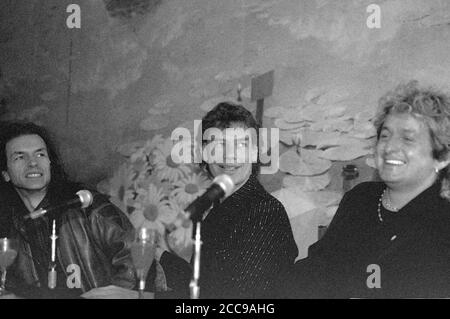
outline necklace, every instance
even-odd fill
[[[377,210],[378,216],[379,221],[382,222],[383,222],[383,219],[381,215],[381,210],[382,200],[383,196],[386,191],[386,190],[385,188],[379,199],[378,204]]]
[[[383,200],[383,199],[385,196],[385,194],[388,195],[387,192],[387,188],[385,188],[382,193],[379,199],[377,208],[378,218],[380,222],[383,222],[383,219],[381,213],[381,207]],[[399,210],[398,208],[394,207],[388,203],[387,199],[385,199],[384,204],[389,210],[396,212]]]
[[[391,205],[390,204],[390,194],[388,189],[386,188],[384,192],[383,191],[383,195],[387,195],[381,197],[385,197],[384,203],[385,207],[392,211],[397,212],[399,209]]]

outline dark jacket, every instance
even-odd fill
[[[368,182],[360,184],[345,195],[324,237],[309,248],[308,257],[296,263],[290,276],[286,282],[285,296],[295,298],[391,298],[414,297],[450,297],[450,203],[439,196],[440,186],[438,182],[420,194],[395,214],[382,208],[383,223],[379,220],[377,210],[379,199],[385,187],[383,183]],[[378,282],[380,289],[373,285]]]
[[[215,206],[206,217],[202,224],[202,235],[200,285],[200,298],[271,298],[276,297],[274,288],[282,273],[293,263],[298,253],[286,211],[281,203],[268,193],[264,189],[253,174],[244,185],[221,203]]]
[[[125,243],[127,239],[131,236],[133,227],[127,217],[116,207],[109,202],[105,196],[95,192],[93,204],[86,209],[76,208],[70,208],[33,220],[24,221],[23,216],[29,213],[20,198],[14,190],[3,193],[0,210],[3,217],[10,216],[8,235],[17,238],[20,243],[18,255],[11,269],[9,283],[12,290],[16,289],[16,293],[32,297],[40,297],[33,294],[32,286],[45,288],[47,284],[46,271],[50,258],[50,248],[51,220],[56,217],[57,223],[57,247],[58,287],[60,291],[68,292],[66,281],[70,281],[75,286],[72,290],[75,296],[94,288],[112,284],[126,288],[133,288],[135,284],[135,275],[130,252]],[[55,196],[59,198],[56,201],[63,201],[68,193],[73,194],[80,189],[72,184],[69,189],[74,188],[70,191],[63,189],[60,193],[46,196],[39,206],[44,207],[55,203]],[[72,275],[79,266],[80,284],[78,288]],[[45,293],[41,290],[38,294]],[[39,247],[39,241],[43,242]]]

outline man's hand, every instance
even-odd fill
[[[81,297],[89,299],[138,299],[138,292],[133,290],[120,287],[113,285],[108,285],[110,286],[95,288],[81,295]],[[154,294],[150,292],[144,292],[144,299],[154,299]]]
[[[166,240],[165,235],[158,234],[157,237],[155,253],[155,259],[159,262],[163,253],[166,251],[170,251],[169,250]]]

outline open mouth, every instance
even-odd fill
[[[389,165],[398,166],[404,165],[405,163],[404,161],[392,159],[385,159],[385,163]]]
[[[26,174],[26,178],[39,178],[43,176],[43,174],[38,172],[31,172],[33,173],[28,173]]]
[[[232,172],[235,171],[241,167],[242,166],[237,166],[229,165],[219,164],[219,167],[223,170],[228,172]]]

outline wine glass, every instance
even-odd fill
[[[0,296],[7,294],[6,287],[6,279],[7,269],[14,261],[17,255],[17,241],[13,239],[7,238],[0,238],[0,269],[2,273],[1,277],[0,292]]]
[[[141,227],[136,229],[134,238],[131,244],[131,253],[133,261],[134,266],[136,270],[137,275],[139,282],[139,298],[142,299],[144,298],[144,294],[145,284],[148,272],[151,265],[155,257],[156,244],[156,240],[157,234],[156,230],[151,228],[145,227]]]

